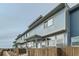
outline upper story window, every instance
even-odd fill
[[[52,23],[54,22],[53,19],[51,19],[49,20],[44,22],[44,28],[46,28],[54,24]]]
[[[48,26],[54,25],[53,24],[53,19],[49,19],[51,20],[48,20]]]

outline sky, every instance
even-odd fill
[[[18,34],[22,33],[26,30],[27,30],[29,25],[35,20],[37,20],[35,19],[41,15],[45,16],[43,15],[45,15],[53,9],[55,8],[55,6],[59,5],[57,4],[47,4],[49,3],[45,4],[47,3],[43,4],[36,4],[30,3],[32,4],[28,3],[22,3],[24,4],[20,3],[3,3],[5,4],[1,3],[0,4],[0,48],[11,48],[13,44],[13,42],[17,36]],[[71,3],[70,5],[72,5]]]

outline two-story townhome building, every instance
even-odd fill
[[[25,33],[21,34],[19,34],[13,43],[15,44],[13,46],[17,48],[17,47],[20,48],[25,48],[27,46],[23,43],[27,42],[24,40],[27,36],[27,34]]]
[[[28,29],[23,33],[19,35],[16,39],[16,46],[19,48],[38,48],[53,47],[57,47],[61,48],[67,46],[71,46],[71,45],[75,46],[73,45],[77,46],[79,42],[78,43],[79,30],[78,25],[79,25],[78,21],[79,23],[79,16],[78,18],[79,12],[79,5],[74,6],[76,7],[70,8],[69,8],[67,4],[62,3],[60,4],[54,8],[54,9],[44,16],[39,16],[33,23],[29,25]]]

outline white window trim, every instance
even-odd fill
[[[62,43],[64,47],[65,41],[64,43],[65,35],[63,32],[62,34],[56,35],[56,43],[56,47],[59,47],[57,46],[58,42],[57,43],[58,38],[57,37],[63,35],[64,37]],[[60,43],[61,43],[61,42],[60,41]]]
[[[56,38],[57,37],[54,36],[50,37],[51,39],[49,41],[49,47],[55,47],[56,45]],[[50,41],[51,42],[54,42],[54,45],[50,45]],[[52,38],[53,37],[53,41]],[[52,43],[52,44],[53,44],[53,43]]]
[[[52,18],[48,20],[48,24],[47,25],[48,27],[52,25],[53,25],[54,19]]]
[[[53,25],[54,25],[54,17],[55,16],[51,17],[45,21],[44,22],[44,28],[47,28]],[[52,21],[51,25],[48,25],[50,20]],[[46,23],[47,23],[47,24],[46,25]]]

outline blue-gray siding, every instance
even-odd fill
[[[78,36],[79,36],[79,9],[78,9],[74,11],[70,14],[70,27],[71,37]]]
[[[40,24],[40,25],[33,29],[29,32],[30,34],[30,36],[35,35],[35,34],[43,36],[48,34],[52,33],[65,29],[65,20],[66,22],[65,15],[66,17],[65,12],[66,11],[65,8],[64,9],[57,13],[53,16],[52,17],[54,20],[54,24],[51,26],[45,29],[44,27],[44,23]],[[49,19],[50,19],[50,18],[49,17]]]

